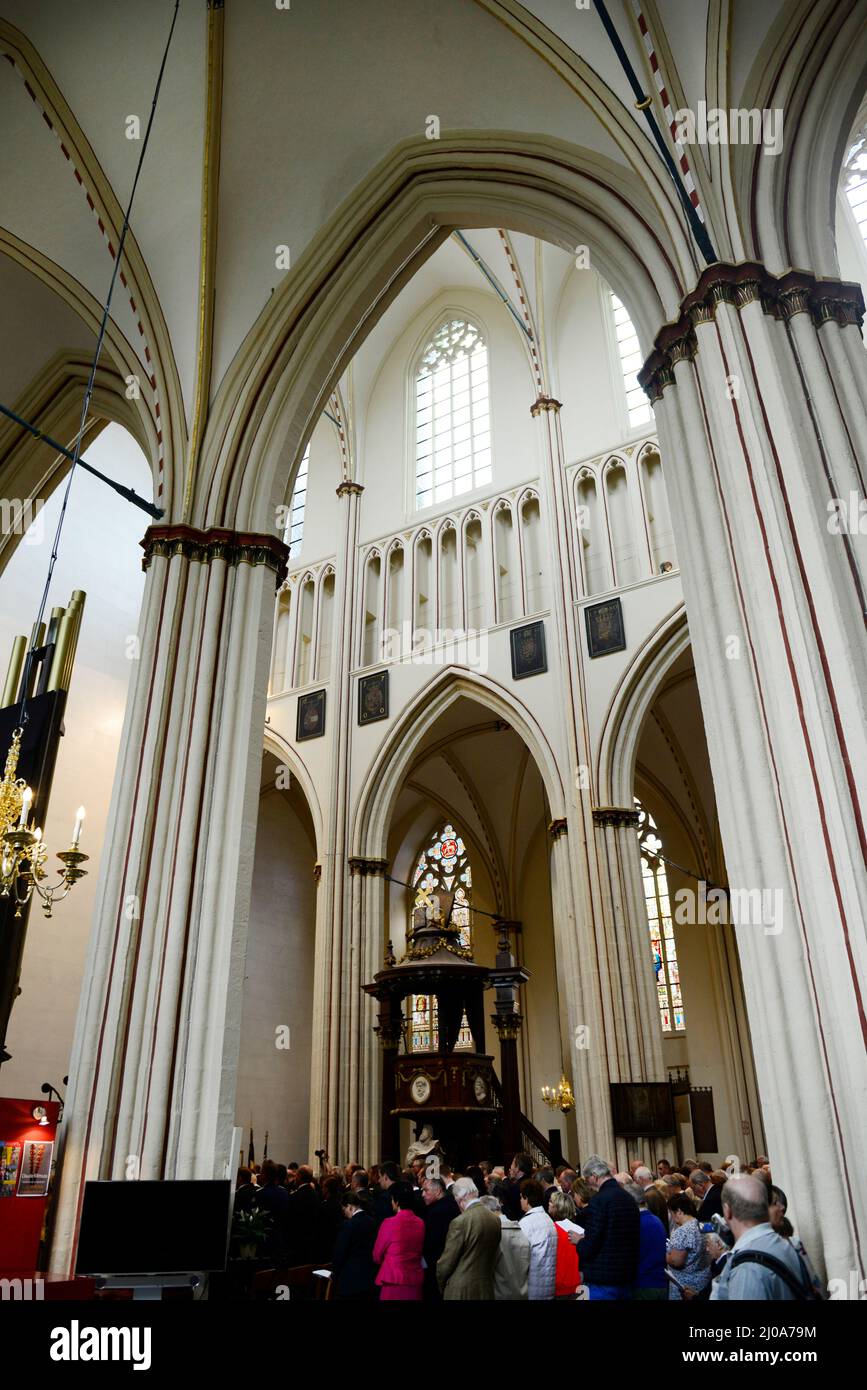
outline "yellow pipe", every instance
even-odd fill
[[[26,650],[26,637],[22,635],[14,637],[10,660],[3,689],[2,700],[0,707],[4,709],[15,702],[17,696]]]

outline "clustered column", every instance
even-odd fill
[[[530,410],[542,425],[552,571],[552,600],[559,660],[566,697],[566,734],[571,766],[565,817],[552,824],[552,877],[556,945],[576,1099],[579,1152],[582,1157],[593,1151],[613,1156],[616,1147],[612,1127],[609,1083],[624,1081],[661,1081],[665,1079],[658,1022],[646,1005],[653,982],[649,949],[641,930],[646,918],[643,900],[629,887],[631,871],[619,859],[618,847],[599,834],[593,818],[590,746],[582,650],[576,605],[577,589],[571,515],[565,491],[565,460],[558,400],[541,395]],[[622,850],[630,849],[638,866],[637,842],[622,841]]]
[[[254,850],[275,584],[285,574],[286,547],[274,537],[177,526],[151,527],[143,543],[147,573],[137,652],[102,859],[93,930],[85,972],[88,985],[78,1016],[71,1063],[52,1267],[68,1267],[73,1258],[83,1183],[88,1178],[209,1178],[223,1175],[232,1144],[244,964]]]
[[[864,310],[860,287],[794,270],[776,277],[757,263],[710,266],[683,304],[680,319],[662,329],[640,377],[656,407],[665,448],[667,486],[677,530],[686,605],[733,904],[740,909],[736,932],[771,1158],[807,1247],[824,1248],[829,1275],[864,1269],[867,1205],[863,1185],[853,1180],[867,1141],[867,1113],[858,1098],[867,1091],[867,873],[862,798],[867,779],[867,726],[865,722],[865,549],[859,519],[863,511],[867,361],[859,332]],[[822,1236],[815,1201],[815,1175],[823,1173]]]

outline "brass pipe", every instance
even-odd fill
[[[75,613],[70,605],[59,624],[49,675],[45,691],[51,692],[66,688],[62,681],[67,656],[75,622]]]
[[[69,609],[73,616],[73,624],[71,631],[69,646],[63,670],[62,681],[60,688],[68,691],[71,682],[72,672],[86,599],[86,592],[77,590],[72,593]]]
[[[12,651],[3,689],[1,708],[5,709],[16,701],[26,650],[26,637],[22,635],[13,638]]]

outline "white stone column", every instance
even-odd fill
[[[141,648],[128,702],[72,1055],[52,1267],[69,1268],[74,1257],[83,1181],[92,1178],[210,1178],[222,1175],[231,1155],[243,977],[273,619],[275,572],[282,575],[287,548],[274,537],[164,526],[151,528],[143,544],[148,572],[139,629]]]
[[[336,490],[344,505],[335,565],[335,637],[326,713],[331,752],[329,785],[326,792],[325,839],[321,855],[322,873],[318,895],[323,909],[318,913],[314,973],[313,1047],[310,1119],[311,1149],[324,1147],[333,1160],[341,1156],[346,1143],[349,1112],[358,1104],[351,1096],[355,1085],[345,1029],[349,1014],[359,1006],[350,996],[358,973],[349,927],[351,918],[347,831],[351,729],[354,718],[350,673],[353,666],[354,626],[359,614],[357,549],[358,501],[363,486],[346,480]]]
[[[662,329],[641,376],[657,407],[691,637],[730,884],[742,919],[736,931],[773,1174],[789,1194],[793,1222],[832,1277],[865,1270],[867,1199],[857,1174],[867,1138],[867,939],[867,881],[862,799],[867,780],[867,727],[865,723],[864,536],[830,527],[828,508],[854,488],[862,499],[864,415],[867,404],[867,367],[857,335],[864,311],[859,287],[791,271],[777,277],[750,263],[711,266],[684,302],[681,320]],[[744,893],[767,893],[765,921],[746,918]],[[815,1184],[820,1172],[824,1200],[816,1209]]]
[[[637,834],[638,814],[634,807],[607,806],[593,809],[600,870],[604,917],[608,925],[606,940],[611,974],[618,1076],[610,1079],[625,1081],[667,1081],[654,976],[652,969],[646,905],[641,876],[639,843]],[[659,1147],[668,1152],[673,1135],[614,1140],[618,1167],[625,1170],[632,1156],[649,1155]]]
[[[565,462],[558,402],[543,395],[531,408],[543,432],[543,505],[547,519],[551,568],[551,607],[556,647],[565,693],[565,731],[571,766],[570,784],[577,789],[564,822],[554,827],[557,894],[569,898],[556,947],[560,985],[566,999],[580,1153],[583,1158],[593,1150],[613,1157],[618,1150],[613,1136],[609,1083],[666,1080],[658,1020],[649,1007],[653,982],[644,903],[629,875],[627,845],[637,864],[638,848],[613,832],[609,835],[594,823],[593,788],[589,784],[591,745],[583,680],[582,634],[577,620],[578,572],[566,486]],[[585,772],[578,790],[578,768]]]
[[[352,995],[342,1031],[343,1046],[349,1060],[347,1108],[341,1134],[341,1152],[346,1152],[347,1160],[370,1164],[381,1160],[380,1138],[381,1049],[374,1030],[377,1020],[376,1002],[361,990],[383,966],[384,947],[385,877],[388,867],[384,859],[352,857],[349,862],[350,890],[349,946],[351,962],[348,985]]]

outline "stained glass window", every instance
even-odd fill
[[[642,364],[642,357],[638,338],[633,324],[626,308],[614,293],[610,292],[615,334],[623,377],[629,425],[633,427],[651,423],[654,418],[653,411],[644,390],[638,383],[637,373]]]
[[[471,867],[463,840],[451,824],[447,824],[433,836],[429,844],[420,854],[412,880],[414,890],[413,910],[429,905],[433,892],[455,893],[450,923],[459,928],[460,944],[470,950],[472,945],[470,896],[472,887]],[[426,995],[415,995],[411,997],[410,1051],[437,1051],[439,1043],[436,999]],[[456,1047],[471,1051],[475,1044],[464,1016]]]
[[[662,848],[653,819],[636,799],[635,805],[639,813],[639,835],[643,881],[661,1026],[664,1033],[671,1034],[685,1031],[685,1019],[665,863],[658,856]]]
[[[846,156],[842,176],[842,182],[849,204],[863,240],[867,243],[867,126],[864,126],[858,133]]]
[[[419,510],[491,482],[492,475],[487,348],[480,329],[465,319],[449,318],[440,325],[420,357],[415,380],[416,432],[416,505]]]

